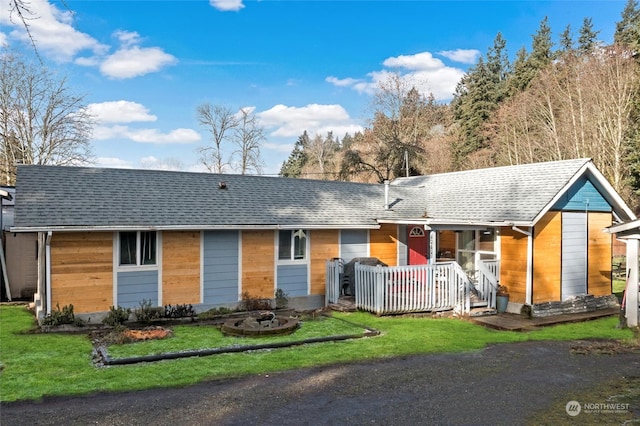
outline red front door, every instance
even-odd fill
[[[409,264],[412,265],[427,264],[428,244],[428,233],[423,227],[418,225],[419,226],[408,226],[408,232]]]

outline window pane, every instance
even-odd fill
[[[156,232],[141,232],[140,235],[141,254],[140,257],[142,265],[156,265]]]
[[[459,235],[459,250],[475,250],[475,231],[462,231]]]
[[[120,265],[136,265],[136,232],[121,232],[119,238],[120,236]]]
[[[297,230],[294,235],[294,259],[305,259],[306,251],[306,233],[302,230]]]
[[[494,251],[494,242],[496,238],[494,229],[489,229],[480,232],[479,250],[484,251]]]
[[[279,259],[286,260],[291,260],[291,233],[290,229],[285,231],[279,231]]]

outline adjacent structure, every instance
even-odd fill
[[[499,261],[498,281],[509,288],[511,312],[528,309],[535,315],[550,309],[573,309],[578,302],[597,307],[610,301],[612,236],[601,231],[612,224],[636,219],[633,213],[588,158],[397,179],[385,185],[248,176],[140,170],[31,166],[18,166],[14,233],[34,233],[38,241],[38,287],[35,299],[40,316],[57,306],[73,304],[76,313],[94,314],[107,312],[110,306],[137,307],[143,299],[158,305],[191,303],[199,310],[238,304],[243,294],[270,299],[279,288],[289,296],[291,305],[301,308],[319,307],[325,304],[326,260],[339,257],[345,262],[358,257],[375,257],[390,266],[428,264],[455,259],[471,277],[482,260]]]

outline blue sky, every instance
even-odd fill
[[[591,18],[601,40],[609,44],[626,1],[328,1],[166,0],[126,1],[110,0],[62,1],[28,0],[38,19],[30,20],[31,30],[46,65],[68,79],[68,86],[76,93],[83,94],[96,123],[92,140],[97,166],[205,170],[198,162],[197,148],[208,142],[208,135],[196,120],[196,106],[206,103],[237,109],[251,107],[265,130],[266,139],[261,150],[265,174],[276,174],[304,129],[312,136],[332,130],[337,137],[360,130],[372,116],[369,105],[378,83],[391,73],[398,73],[426,93],[432,92],[441,102],[448,102],[461,76],[492,44],[497,32],[502,32],[511,58],[523,46],[530,51],[531,38],[546,15],[555,40],[569,23],[576,37],[585,17]],[[0,45],[29,53],[33,51],[19,21],[8,12],[10,0],[0,0]],[[226,156],[234,149],[228,145]]]

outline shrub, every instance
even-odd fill
[[[128,320],[132,309],[126,308],[126,309],[119,306],[115,309],[112,305],[109,312],[106,316],[102,321],[105,324],[111,326],[116,326],[121,325]]]
[[[165,305],[164,310],[164,318],[178,318],[193,317],[196,315],[192,305],[179,304],[174,306],[172,305]]]
[[[202,320],[214,319],[220,316],[229,314],[235,311],[232,311],[234,310],[224,307],[219,307],[217,308],[213,308],[199,314],[198,313],[198,318]]]
[[[251,295],[246,291],[242,293],[242,297],[241,310],[249,311],[264,310],[272,310],[271,301],[268,299],[264,299],[256,297]]]
[[[288,295],[280,288],[279,288],[275,290],[276,308],[283,309],[287,307],[288,303]]]
[[[78,326],[84,325],[84,321],[80,319],[75,317],[73,310],[74,309],[72,304],[63,306],[61,310],[59,304],[57,304],[56,309],[51,311],[51,313],[45,315],[42,321],[42,325],[49,326],[56,326],[64,324],[72,324]]]
[[[152,301],[144,299],[140,302],[139,307],[134,310],[135,315],[137,320],[141,322],[146,323],[162,318],[164,313],[164,309],[160,307],[156,307],[152,306]]]

